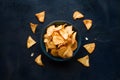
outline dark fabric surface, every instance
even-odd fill
[[[120,21],[119,0],[0,0],[0,76],[0,80],[120,80],[120,68],[119,70],[120,64],[119,60],[120,54],[120,43],[120,27],[118,21]],[[83,67],[83,66],[75,60],[79,57],[81,57],[87,53],[81,46],[81,48],[75,57],[69,61],[65,62],[56,62],[49,59],[44,55],[40,47],[40,36],[42,28],[54,20],[64,20],[68,21],[74,25],[80,27],[82,38],[82,45],[86,43],[92,42],[96,42],[96,48],[94,52],[90,57],[90,67],[88,68]],[[85,16],[85,18],[88,18],[93,20],[93,25],[90,31],[86,31],[86,30],[83,26],[82,19],[80,20],[75,21],[72,19],[72,15],[75,10],[81,11]],[[43,23],[39,23],[35,17],[34,14],[44,10],[46,11],[46,15],[45,22]],[[28,35],[31,35],[37,42],[37,44],[30,49],[26,49],[26,42]],[[41,53],[43,56],[42,60],[45,65],[45,67],[41,67],[37,65],[34,61],[35,57]],[[29,24],[30,22],[37,23],[41,26],[37,26],[36,34],[33,34],[30,29]],[[90,39],[87,41],[85,41],[84,37],[86,36]],[[32,58],[30,55],[33,51],[35,54]]]

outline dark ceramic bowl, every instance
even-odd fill
[[[46,56],[53,60],[58,61],[65,61],[71,59],[72,57],[70,58],[61,58],[52,56],[49,52],[46,52],[46,50],[44,40],[44,34],[46,33],[47,27],[49,27],[51,25],[59,25],[67,23],[67,25],[72,25],[73,26],[73,30],[77,32],[76,39],[78,43],[77,47],[78,45],[77,49],[73,52],[73,57],[75,56],[75,55],[78,51],[81,45],[81,37],[79,33],[79,29],[68,22],[67,21],[57,20],[58,21],[54,21],[49,24],[42,29],[41,37],[40,41],[42,50]]]

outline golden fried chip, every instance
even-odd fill
[[[48,42],[52,40],[52,36],[48,36],[46,33],[44,36],[44,42]]]
[[[43,66],[44,66],[44,65],[41,58],[41,54],[35,58],[35,61],[38,65]]]
[[[50,49],[56,48],[56,46],[51,40],[50,42],[46,43],[49,50]]]
[[[36,42],[30,35],[27,40],[27,48],[29,48],[33,46],[33,45],[37,43]]]
[[[67,26],[66,25],[65,30],[68,34],[70,37],[72,35],[73,31],[72,30],[72,26]]]
[[[47,35],[50,36],[52,35],[55,29],[55,25],[52,25],[48,27],[47,30]]]
[[[58,25],[60,26],[55,27],[55,31],[57,31],[63,28],[63,25]]]
[[[65,51],[63,55],[65,58],[69,58],[73,56],[73,52],[71,48],[71,46],[68,46],[66,51]]]
[[[92,26],[92,20],[88,19],[84,19],[86,20],[83,20],[83,22],[85,26],[87,29],[88,31]]]
[[[64,39],[67,39],[68,38],[68,34],[66,30],[65,29],[61,29],[60,31],[59,29],[59,32]]]
[[[63,43],[64,43],[64,39],[60,36],[53,36],[53,43],[56,45]]]
[[[77,41],[75,40],[74,45],[73,43],[71,47],[73,51],[77,49]]]
[[[39,24],[36,24],[30,23],[30,26],[33,33],[35,33],[36,29],[38,25]]]
[[[73,45],[76,39],[76,36],[77,32],[74,32],[72,35],[72,43]]]
[[[94,51],[95,47],[95,43],[89,43],[87,45],[86,43],[83,47],[89,52],[87,53],[91,53],[90,54]]]
[[[49,41],[46,37],[44,40],[45,43],[49,42]]]
[[[52,49],[51,48],[51,53],[52,55],[57,57],[58,56],[58,52],[56,48]]]
[[[36,13],[35,15],[37,18],[39,22],[44,22],[45,16],[45,11],[41,11],[43,12]]]
[[[52,37],[55,36],[60,36],[60,35],[56,30],[54,33],[53,31]]]
[[[62,46],[57,50],[58,52],[58,56],[62,58],[65,58],[64,53],[67,49],[67,47],[66,46]]]
[[[89,56],[87,55],[81,58],[80,58],[76,60],[84,65],[84,66],[89,67],[90,66],[89,61]]]
[[[49,36],[46,34],[44,34],[44,38],[48,38]]]
[[[76,10],[73,14],[73,18],[74,20],[79,19],[84,17],[84,16],[81,12],[77,11]]]

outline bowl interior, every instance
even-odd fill
[[[72,58],[64,58],[56,57],[52,56],[49,52],[46,52],[46,50],[44,42],[44,34],[46,33],[47,27],[49,27],[51,25],[59,25],[67,23],[67,25],[72,25],[73,26],[73,30],[77,32],[76,39],[78,43],[77,45],[77,49],[73,52],[73,56],[75,56],[75,55],[78,51],[80,47],[81,43],[81,36],[80,36],[78,28],[69,23],[70,22],[64,21],[55,21],[53,22],[52,22],[46,26],[42,29],[41,37],[40,41],[42,50],[46,56],[53,60],[58,61],[65,61],[70,59]]]

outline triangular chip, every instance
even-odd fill
[[[80,58],[76,60],[84,65],[84,66],[89,67],[90,66],[89,61],[89,56],[87,55],[81,58]]]
[[[43,66],[44,66],[44,65],[41,58],[41,54],[35,58],[35,61],[38,65]]]
[[[55,27],[55,31],[58,31],[63,28],[63,25],[58,25],[60,26]]]
[[[45,11],[41,11],[43,12],[36,13],[35,15],[39,21],[40,22],[44,22],[45,16]]]
[[[59,32],[64,39],[68,39],[68,34],[66,30],[65,29],[61,29],[60,31],[59,29]]]
[[[72,26],[67,26],[66,25],[65,30],[68,34],[70,37],[71,35],[74,31],[72,31]]]
[[[52,49],[51,50],[51,55],[55,56],[56,58],[58,56],[58,52],[56,48]]]
[[[56,45],[63,43],[64,43],[64,39],[60,36],[53,36],[53,43]]]
[[[39,24],[36,24],[30,23],[30,26],[33,33],[35,33],[36,29],[38,25]]]
[[[27,48],[29,48],[33,46],[35,43],[36,45],[36,41],[33,39],[32,38],[30,35],[27,40]]]
[[[55,29],[55,25],[52,25],[48,27],[47,30],[47,35],[50,36],[51,36]]]
[[[79,19],[84,17],[84,16],[81,12],[77,11],[76,10],[73,14],[73,18],[74,20]]]
[[[71,47],[73,51],[77,49],[77,44],[78,44],[76,40],[75,40],[74,44],[71,45]]]
[[[58,52],[58,56],[62,58],[65,58],[64,53],[67,49],[67,47],[66,46],[62,46],[57,50]]]
[[[83,46],[90,54],[94,51],[95,47],[95,43],[89,43],[87,44],[86,44]]]
[[[50,49],[56,48],[56,46],[53,41],[49,41],[51,42],[47,42],[46,44],[49,50]]]
[[[68,46],[66,50],[63,55],[65,58],[69,58],[73,56],[73,52],[71,48],[71,46]]]
[[[72,35],[72,43],[73,45],[76,39],[77,32],[74,32]]]
[[[92,26],[92,20],[88,19],[84,19],[86,20],[83,20],[83,22],[85,26],[87,29],[88,31]]]

